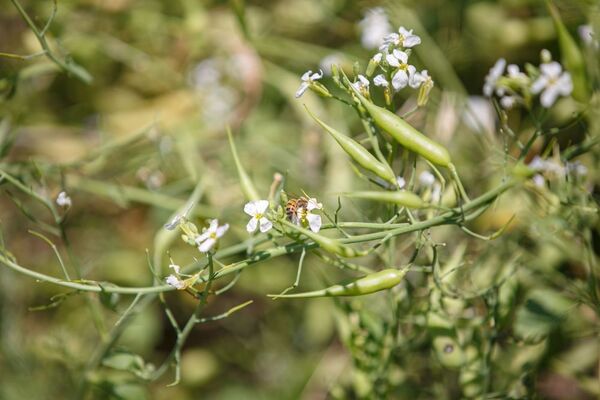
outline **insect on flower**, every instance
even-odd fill
[[[322,224],[321,216],[313,213],[310,211],[319,210],[324,206],[314,198],[301,197],[296,199],[290,199],[287,203],[285,209],[288,220],[293,223],[300,226],[307,226],[315,233],[319,232]]]

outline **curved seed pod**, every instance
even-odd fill
[[[336,240],[320,235],[284,220],[282,223],[291,228],[301,233],[309,238],[319,245],[319,247],[331,253],[340,255],[340,256],[349,258],[356,257],[360,257],[366,255],[367,251],[359,251],[343,244]]]
[[[451,163],[451,158],[445,147],[430,139],[409,124],[400,117],[387,109],[377,106],[363,96],[350,84],[350,87],[378,126],[389,134],[404,147],[420,155],[424,158],[433,163],[447,168]]]
[[[365,276],[349,283],[334,285],[324,289],[315,291],[300,293],[281,295],[268,295],[269,297],[296,298],[330,297],[349,296],[358,296],[365,295],[392,288],[400,283],[408,270],[408,267],[402,270],[392,269],[387,269],[371,274]]]
[[[573,97],[579,101],[585,101],[588,97],[586,82],[585,62],[583,55],[576,42],[570,34],[564,24],[557,9],[550,0],[547,0],[547,6],[553,19],[558,38],[559,46],[561,54],[561,60],[566,70],[570,72],[573,83]]]
[[[240,185],[243,193],[247,200],[253,201],[254,200],[259,200],[260,198],[257,191],[254,186],[250,178],[243,167],[239,159],[232,135],[231,130],[228,126],[227,128],[227,132],[230,146],[240,181]]]
[[[392,170],[388,165],[384,164],[378,160],[366,149],[353,139],[339,132],[319,119],[305,106],[305,108],[308,113],[321,127],[333,137],[340,146],[354,161],[365,169],[371,171],[376,175],[396,186],[396,178]]]
[[[391,203],[410,208],[425,208],[431,206],[424,201],[417,195],[409,191],[402,190],[400,191],[363,191],[343,193],[342,196],[351,198],[355,198]]]

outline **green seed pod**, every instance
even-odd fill
[[[391,203],[410,208],[417,208],[415,209],[425,208],[430,205],[424,201],[417,195],[409,191],[403,190],[399,191],[360,191],[356,192],[342,193],[342,196],[346,197],[377,201],[382,202]]]
[[[379,161],[366,149],[353,139],[339,132],[319,119],[305,107],[308,113],[322,128],[331,135],[345,152],[358,164],[367,170],[372,172],[376,175],[389,182],[396,185],[396,178],[391,168],[386,164],[384,164]]]
[[[568,31],[563,22],[558,11],[551,1],[547,0],[547,6],[554,22],[557,33],[561,55],[561,60],[566,70],[570,72],[573,83],[573,90],[572,94],[575,99],[579,101],[585,101],[588,97],[588,92],[586,82],[585,63],[584,58],[578,46],[573,38]]]
[[[259,200],[260,198],[250,178],[243,167],[239,159],[235,145],[230,128],[227,126],[227,132],[231,150],[234,160],[240,181],[240,185],[243,193],[247,200]]]
[[[390,111],[374,104],[363,96],[350,84],[350,87],[378,126],[389,134],[404,147],[420,155],[429,161],[440,166],[447,167],[451,164],[451,158],[446,148],[434,141],[428,138],[397,115]]]
[[[343,244],[336,240],[320,235],[284,220],[281,222],[291,228],[301,233],[309,238],[319,245],[319,247],[331,253],[341,255],[339,256],[350,258],[363,256],[368,253],[364,251],[358,251],[350,247]]]
[[[298,298],[332,297],[349,296],[358,296],[365,295],[392,288],[400,283],[409,269],[406,268],[402,270],[392,269],[387,269],[370,274],[346,284],[342,284],[334,285],[324,289],[315,291],[283,295],[269,295],[269,297]]]

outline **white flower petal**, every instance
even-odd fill
[[[256,215],[257,212],[256,207],[256,201],[251,201],[247,203],[246,203],[244,207],[244,212],[249,215],[252,216]]]
[[[209,230],[205,230],[203,233],[195,238],[195,243],[198,244],[206,240],[207,239],[211,236],[211,232]]]
[[[542,74],[550,78],[555,78],[559,77],[562,71],[562,67],[559,62],[554,61],[553,62],[542,64],[540,66],[540,70]]]
[[[389,83],[386,79],[383,74],[378,74],[380,75],[375,76],[373,81],[375,85],[376,86],[388,87]]]
[[[319,70],[319,73],[315,72],[315,73],[311,75],[310,80],[313,81],[318,80],[322,78],[324,74],[322,70]]]
[[[215,233],[217,238],[219,238],[223,236],[227,231],[229,228],[229,224],[225,224],[219,227],[218,227]]]
[[[407,86],[408,82],[408,76],[405,70],[398,70],[392,79],[392,85],[394,89],[399,90]]]
[[[178,226],[181,221],[182,217],[182,216],[178,214],[174,216],[173,219],[163,226],[168,230],[173,230]]]
[[[298,98],[302,96],[308,88],[309,87],[309,83],[305,82],[302,82],[295,94],[295,97]]]
[[[320,215],[308,213],[306,217],[309,224],[309,227],[313,232],[318,233],[321,227],[322,223],[321,217]]]
[[[548,86],[541,95],[540,98],[540,102],[542,106],[546,108],[550,108],[555,102],[557,98],[559,95],[559,91],[557,86],[555,85],[551,85],[553,86]]]
[[[408,61],[408,54],[400,50],[396,49],[394,49],[393,52],[394,57],[398,59],[402,64],[406,64]]]
[[[307,202],[307,210],[310,211],[314,210],[315,209],[322,209],[323,207],[322,203],[319,203],[316,198],[309,198]]]
[[[556,83],[556,87],[557,86],[559,91],[562,96],[566,96],[570,95],[573,89],[573,85],[571,77],[569,73],[565,71],[561,76]]]
[[[266,211],[269,206],[269,204],[268,200],[258,200],[254,203],[256,204],[256,209],[257,213],[262,214]]]
[[[308,70],[308,71],[304,73],[301,77],[301,80],[305,82],[307,82],[309,81],[312,74],[312,70]]]
[[[406,37],[403,43],[403,46],[407,48],[411,48],[421,43],[421,41],[420,37],[415,35],[411,35],[411,36]]]
[[[211,237],[206,240],[199,245],[198,248],[200,252],[205,253],[209,251],[209,250],[213,248],[217,241],[217,240]]]
[[[246,229],[249,233],[256,231],[258,225],[258,221],[255,217],[251,218],[247,224]]]
[[[171,269],[173,269],[176,274],[179,274],[180,272],[180,266],[176,264],[170,264],[169,267]]]
[[[406,182],[404,178],[400,176],[399,175],[396,179],[397,184],[400,189],[404,188],[406,184]]]
[[[399,61],[395,56],[391,54],[387,54],[386,56],[386,60],[389,65],[393,67],[398,67],[400,66],[400,62]]]
[[[179,290],[184,289],[186,284],[174,275],[169,275],[166,279],[166,283],[171,286]]]
[[[546,86],[548,84],[548,80],[545,76],[541,76],[532,84],[531,89],[532,94],[537,94],[541,92]]]
[[[272,223],[267,218],[263,217],[260,220],[260,231],[264,233],[265,232],[269,231],[272,227]]]
[[[376,53],[372,58],[373,61],[377,63],[380,63],[382,59],[383,55],[380,51],[379,53]]]

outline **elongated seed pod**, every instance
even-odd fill
[[[547,6],[553,19],[554,24],[557,34],[561,56],[561,60],[566,70],[571,74],[573,85],[573,97],[579,101],[585,101],[588,97],[588,91],[586,83],[586,78],[585,63],[583,55],[579,47],[574,39],[570,34],[565,26],[557,9],[551,1],[547,0]]]
[[[230,146],[240,181],[240,185],[243,193],[247,200],[253,201],[260,199],[258,193],[253,184],[250,178],[243,167],[239,159],[235,144],[232,136],[231,129],[227,126],[227,132]]]
[[[282,223],[306,236],[318,244],[320,248],[334,254],[349,258],[363,256],[368,253],[364,251],[359,251],[352,248],[341,243],[337,240],[320,235],[284,220]]]
[[[309,292],[281,295],[268,295],[269,297],[296,298],[334,297],[347,296],[358,296],[365,295],[392,288],[401,282],[408,269],[406,268],[402,270],[392,269],[387,269],[370,274],[346,284],[337,284],[324,289]]]
[[[424,158],[433,163],[447,168],[451,162],[451,158],[445,147],[427,137],[409,124],[400,117],[387,109],[377,106],[363,96],[351,85],[349,85],[373,119],[377,126],[387,132],[404,147],[420,155]]]
[[[425,208],[430,205],[424,201],[417,195],[409,191],[402,190],[400,191],[363,191],[343,193],[342,196],[347,197],[391,203],[410,208]]]
[[[396,186],[396,179],[395,175],[390,167],[376,159],[369,151],[353,139],[339,132],[319,119],[305,106],[308,113],[323,129],[333,137],[340,146],[354,161],[365,169],[372,172],[376,175]]]

